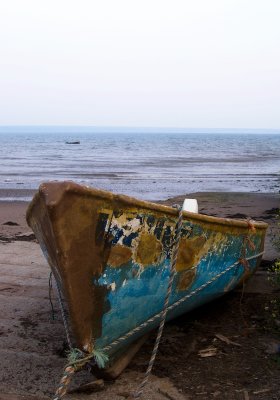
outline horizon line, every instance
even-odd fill
[[[190,133],[194,131],[197,133],[199,130],[202,134],[203,131],[214,132],[218,132],[216,131],[227,133],[241,131],[245,133],[254,132],[261,132],[265,131],[277,133],[280,133],[280,128],[231,128],[227,127],[219,128],[195,127],[174,127],[170,126],[166,127],[160,126],[138,126],[116,125],[95,125],[61,124],[34,124],[26,125],[28,124],[21,125],[17,124],[13,125],[9,124],[0,125],[0,132],[4,130],[21,130],[32,129],[30,130],[39,129],[49,129],[49,128],[61,130],[66,128],[72,130],[78,129],[87,130],[105,130],[118,132],[122,130],[126,131],[130,130],[134,132],[143,130],[148,131],[154,131],[158,130],[163,131],[167,131],[171,134],[171,131],[185,133]]]

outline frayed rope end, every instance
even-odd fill
[[[101,349],[97,349],[97,348],[93,350],[93,356],[96,363],[98,367],[104,369],[106,365],[109,360],[109,358],[107,354]]]
[[[76,366],[80,366],[84,365],[88,362],[93,359],[98,367],[103,369],[104,367],[105,369],[106,364],[109,360],[109,358],[107,354],[101,349],[95,348],[92,352],[88,354],[84,352],[77,348],[72,348],[68,353],[68,364],[71,365]]]

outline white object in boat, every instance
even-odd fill
[[[183,203],[183,211],[193,212],[194,213],[198,213],[198,203],[196,199],[190,199],[186,198]]]

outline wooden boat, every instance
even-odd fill
[[[121,350],[131,342],[158,325],[169,278],[175,226],[178,218],[178,210],[166,206],[138,200],[129,197],[78,185],[72,182],[52,182],[41,185],[27,211],[27,221],[36,236],[67,302],[72,329],[78,348],[90,352],[93,346],[104,349],[112,356]],[[188,212],[184,212],[177,264],[167,316],[170,319],[212,300],[231,290],[254,271],[261,261],[267,224],[258,222],[217,218]]]

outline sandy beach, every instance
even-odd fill
[[[236,291],[217,301],[183,316],[167,324],[154,370],[144,398],[157,400],[212,399],[276,399],[279,392],[279,365],[267,351],[268,345],[277,342],[277,323],[274,325],[266,308],[277,295],[267,280],[266,269],[279,255],[273,245],[274,237],[279,234],[277,214],[279,207],[279,195],[260,193],[224,193],[220,192],[184,195],[160,202],[166,204],[181,204],[185,197],[198,198],[200,213],[229,218],[249,218],[267,222],[269,226],[265,247],[265,255],[261,268],[243,293]],[[9,400],[50,399],[60,378],[65,359],[63,351],[64,345],[64,332],[58,309],[57,301],[54,294],[54,305],[57,317],[52,321],[48,294],[48,281],[49,269],[39,247],[25,220],[25,214],[28,202],[0,202],[0,266],[1,270],[0,287],[0,352],[1,360],[0,383],[0,400]],[[65,399],[126,399],[130,391],[141,379],[150,356],[154,338],[152,334],[126,370],[116,382],[105,383],[97,394],[86,395],[75,393],[66,396]],[[89,373],[84,372],[75,376],[71,387],[73,391],[79,384],[93,380]],[[200,351],[211,346],[217,350],[213,357],[200,358]],[[229,342],[222,338],[230,338]]]

